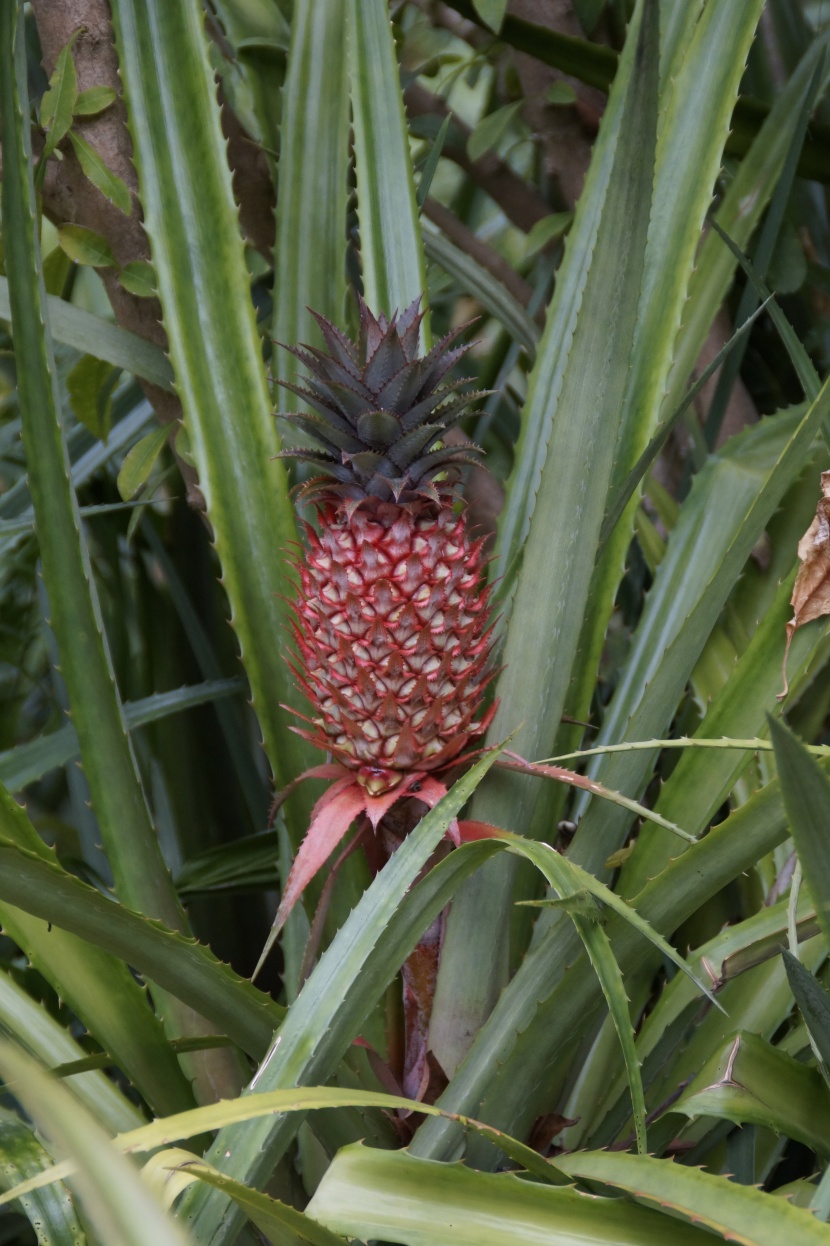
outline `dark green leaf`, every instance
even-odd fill
[[[112,399],[112,390],[121,372],[109,364],[90,355],[84,355],[67,376],[67,386],[73,411],[78,419],[95,437],[106,440],[111,425]]]
[[[787,949],[782,954],[789,984],[815,1045],[826,1068],[830,1068],[830,996],[813,974],[794,956]]]
[[[770,715],[768,721],[785,807],[806,883],[815,906],[817,919],[830,946],[830,839],[827,830],[830,813],[830,781],[817,763],[790,729]]]

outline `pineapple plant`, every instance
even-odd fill
[[[420,297],[398,316],[374,315],[361,298],[358,341],[353,342],[322,316],[316,315],[327,350],[287,346],[307,369],[306,385],[281,382],[312,410],[282,415],[318,443],[318,448],[286,449],[282,455],[309,463],[317,472],[298,492],[315,503],[319,529],[305,523],[306,548],[296,563],[300,582],[294,606],[295,678],[313,710],[296,730],[334,758],[302,776],[335,780],[318,804],[287,883],[276,924],[280,928],[300,894],[361,811],[375,828],[394,804],[411,794],[430,806],[445,792],[441,776],[472,750],[488,725],[495,707],[480,717],[486,687],[493,674],[489,592],[484,583],[483,539],[470,533],[457,491],[458,466],[481,461],[481,451],[474,443],[446,444],[445,439],[481,392],[468,392],[469,379],[446,379],[470,344],[454,345],[463,328],[453,330],[425,356],[419,355]]]

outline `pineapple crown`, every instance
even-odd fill
[[[490,391],[458,392],[471,383],[471,378],[443,382],[454,365],[473,344],[451,345],[466,326],[451,331],[425,357],[418,354],[419,329],[423,315],[420,296],[401,314],[375,316],[359,297],[359,338],[354,342],[322,316],[314,312],[328,351],[307,347],[285,346],[308,369],[305,386],[280,381],[280,385],[299,396],[314,413],[280,413],[279,417],[299,427],[321,447],[288,449],[279,456],[307,461],[323,473],[304,485],[302,496],[321,492],[343,498],[352,507],[369,498],[405,503],[420,497],[439,501],[434,476],[462,463],[480,463],[483,452],[474,442],[437,446],[466,413],[470,403]]]

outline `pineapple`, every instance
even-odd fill
[[[475,444],[439,445],[479,393],[462,392],[470,381],[445,379],[469,346],[452,346],[460,330],[452,332],[423,358],[418,355],[419,298],[399,317],[374,316],[361,299],[359,341],[353,342],[321,316],[316,316],[328,351],[287,346],[309,371],[305,386],[282,382],[312,410],[281,416],[318,442],[320,449],[286,449],[281,456],[306,461],[319,471],[300,491],[316,501],[318,529],[305,525],[306,548],[297,561],[299,584],[294,606],[295,676],[312,707],[311,718],[292,710],[308,725],[294,728],[334,759],[303,774],[279,795],[279,804],[302,778],[316,777],[334,780],[318,802],[290,873],[261,963],[297,899],[357,818],[364,813],[374,829],[396,803],[411,794],[431,808],[447,791],[440,777],[476,745],[496,708],[479,718],[485,689],[492,676],[492,641],[482,539],[470,536],[449,474],[460,463],[480,461],[481,452]],[[449,833],[459,841],[455,823]]]
[[[359,342],[353,343],[321,316],[316,316],[329,352],[288,347],[308,368],[307,387],[287,384],[314,412],[283,416],[321,444],[321,450],[286,450],[283,455],[307,460],[322,473],[303,488],[316,499],[319,532],[306,525],[307,550],[300,562],[294,633],[298,657],[294,672],[314,711],[305,736],[340,762],[374,798],[394,791],[408,775],[441,771],[454,761],[487,725],[476,718],[491,671],[487,591],[483,586],[483,542],[468,535],[464,513],[456,513],[453,484],[434,479],[461,462],[478,462],[481,451],[473,444],[436,447],[478,394],[458,394],[469,381],[442,382],[468,346],[451,347],[459,331],[452,332],[425,357],[418,356],[419,299],[397,318],[375,317],[361,300]]]

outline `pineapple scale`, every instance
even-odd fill
[[[439,505],[424,501],[403,505],[381,501],[351,512],[330,503],[320,506],[320,532],[307,528],[307,550],[299,566],[300,586],[296,601],[294,635],[300,662],[293,672],[313,707],[305,737],[357,772],[359,780],[373,796],[392,789],[411,771],[434,771],[449,764],[487,725],[476,720],[490,672],[491,629],[488,625],[489,591],[483,587],[483,541],[468,536],[464,516],[455,514],[448,497]]]

